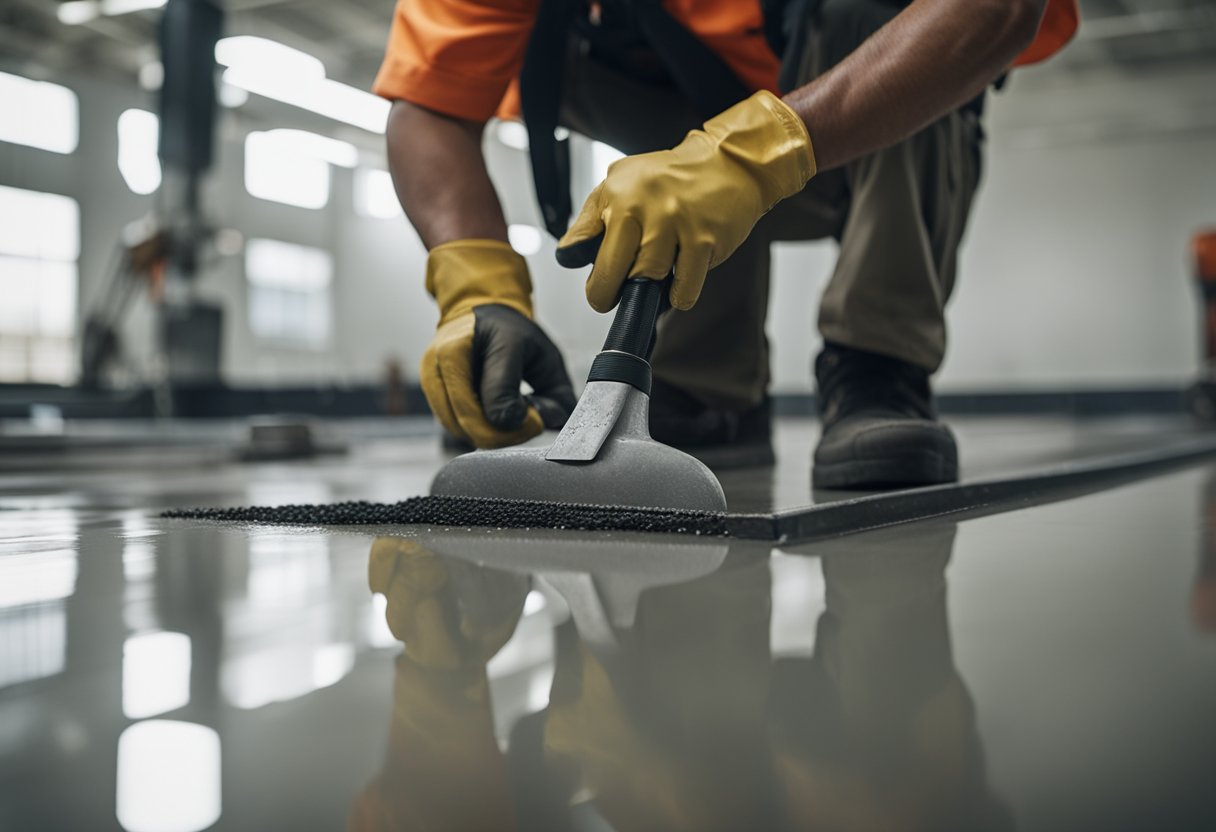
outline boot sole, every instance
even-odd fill
[[[944,454],[926,449],[915,452],[878,459],[864,459],[828,464],[815,463],[811,479],[814,487],[820,489],[854,489],[912,487],[949,483],[958,481],[957,454]]]

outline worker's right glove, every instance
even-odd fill
[[[438,329],[423,358],[420,370],[422,388],[433,412],[449,432],[479,448],[494,448],[520,443],[541,433],[545,427],[556,429],[564,425],[576,402],[560,351],[532,319],[531,284],[525,260],[503,241],[480,239],[449,242],[433,249],[428,258],[426,288],[438,302],[441,316]],[[527,399],[520,391],[521,381],[527,381],[534,391]]]
[[[810,135],[798,114],[772,93],[761,91],[706,122],[702,129],[691,131],[675,149],[626,157],[610,165],[606,179],[593,190],[572,226],[559,242],[559,261],[570,267],[595,263],[586,285],[587,300],[598,312],[606,312],[616,304],[625,280],[637,277],[663,279],[675,269],[669,298],[674,309],[689,310],[698,300],[708,271],[724,262],[746,239],[761,216],[781,200],[800,192],[817,170]]]

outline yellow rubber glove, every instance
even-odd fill
[[[373,542],[369,556],[368,574],[371,591],[384,594],[387,600],[386,621],[392,634],[406,645],[406,654],[419,666],[450,670],[481,667],[504,646],[516,629],[530,585],[528,577],[437,555],[416,542],[402,538],[380,537]]]
[[[428,258],[426,288],[438,303],[441,315],[437,332],[423,357],[420,370],[421,385],[433,412],[451,434],[480,448],[494,448],[520,443],[541,433],[545,427],[561,427],[576,402],[559,350],[532,319],[531,284],[526,261],[505,242],[479,239],[454,241],[433,248]],[[520,392],[520,381],[527,380],[535,393],[527,400]]]
[[[687,310],[697,302],[708,270],[724,262],[748,236],[758,219],[779,201],[801,191],[817,169],[810,137],[800,117],[776,96],[763,90],[712,119],[671,150],[626,157],[610,166],[606,179],[591,193],[573,225],[559,243],[567,263],[595,262],[585,290],[591,307],[603,313],[614,307],[624,280],[633,277],[665,278],[675,266],[670,302],[676,309]],[[593,239],[603,236],[595,254]]]

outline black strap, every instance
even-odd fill
[[[580,0],[541,0],[520,77],[522,111],[528,131],[532,166],[538,201],[547,230],[557,238],[568,228],[571,213],[569,152],[568,141],[555,139],[563,91],[563,80],[569,34],[576,15],[586,13]],[[606,0],[605,6],[611,5],[614,19],[631,21],[649,44],[679,90],[703,119],[709,119],[750,95],[750,91],[724,61],[666,11],[659,0]]]
[[[521,108],[529,138],[529,152],[537,195],[546,229],[555,237],[560,237],[568,226],[571,213],[569,145],[568,139],[558,140],[555,135],[563,92],[564,68],[568,35],[574,12],[573,0],[542,0],[527,49],[520,75]]]
[[[785,23],[786,8],[792,0],[760,0],[762,15],[762,30],[767,43],[774,55],[781,56],[785,53],[787,39]]]
[[[643,34],[653,47],[679,89],[703,120],[708,120],[749,96],[751,92],[726,63],[691,32],[670,15],[659,0],[631,0],[630,4]]]

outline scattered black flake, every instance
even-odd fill
[[[427,525],[457,527],[471,526],[510,529],[560,529],[580,531],[628,531],[720,536],[729,536],[728,514],[713,512],[621,507],[537,501],[447,496],[421,496],[390,504],[359,501],[325,504],[258,507],[173,509],[162,513],[161,517],[244,522],[278,525],[334,526],[351,525]]]

